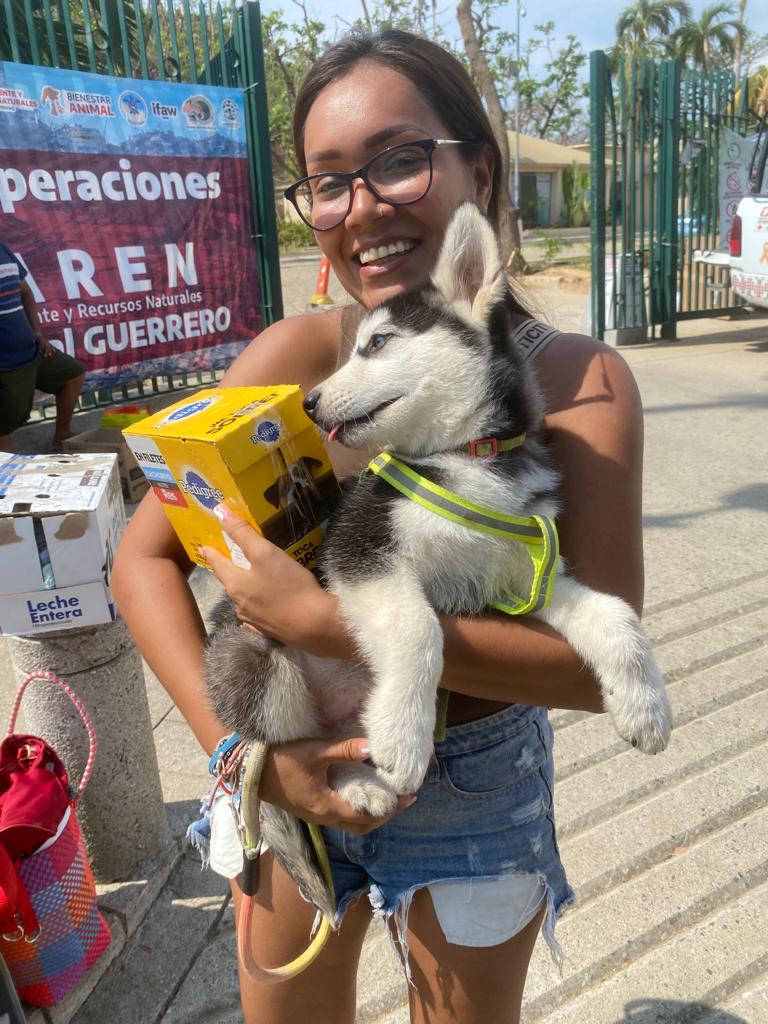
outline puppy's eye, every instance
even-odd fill
[[[370,351],[377,351],[383,348],[391,338],[392,334],[384,334],[378,333],[372,335],[369,342],[369,347]]]

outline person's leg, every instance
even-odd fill
[[[35,386],[38,358],[27,364],[14,370],[0,372],[0,451],[12,453],[15,449],[12,434],[27,421],[32,407]]]
[[[36,386],[40,391],[55,395],[56,407],[56,418],[53,442],[54,447],[60,446],[63,441],[71,435],[71,419],[83,386],[85,375],[85,366],[79,361],[54,348],[51,353],[38,360]]]
[[[528,966],[546,909],[544,904],[523,929],[507,941],[492,947],[468,947],[449,943],[443,934],[428,890],[422,889],[414,895],[408,921],[409,963],[413,985],[410,989],[411,1024],[518,1024]]]
[[[371,920],[371,911],[367,899],[361,898],[348,909],[338,934],[332,933],[321,953],[307,969],[293,979],[271,985],[264,985],[255,981],[240,968],[240,987],[245,1024],[296,1024],[305,1020],[317,1024],[353,1024],[355,1015],[357,969],[362,943]],[[253,955],[257,963],[266,967],[275,967],[294,960],[308,946],[315,910],[300,895],[295,884],[269,854],[261,856],[259,889],[253,912],[251,938]],[[237,920],[242,899],[237,883],[232,883],[233,901]]]
[[[77,377],[69,380],[64,384],[55,396],[56,408],[56,420],[54,433],[53,444],[58,445],[72,435],[71,428],[71,419],[83,386],[85,373]]]

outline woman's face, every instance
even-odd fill
[[[352,208],[342,224],[330,230],[316,233],[318,243],[346,291],[369,309],[401,292],[425,283],[434,267],[448,220],[460,201],[472,200],[485,210],[490,199],[492,157],[487,150],[471,165],[461,155],[459,146],[443,146],[433,152],[433,183],[425,196],[413,204],[397,207],[378,201],[361,179],[355,180]],[[354,171],[388,146],[429,138],[453,138],[449,131],[415,86],[401,74],[369,60],[358,64],[348,75],[323,89],[312,106],[305,124],[304,141],[308,175],[324,171]],[[394,245],[402,241],[412,249],[362,263],[359,257],[375,247]]]

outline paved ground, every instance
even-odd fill
[[[624,748],[605,717],[556,712],[557,807],[562,854],[579,902],[563,917],[558,934],[568,957],[562,979],[552,969],[544,948],[537,948],[526,990],[524,1020],[530,1024],[656,1024],[695,1021],[705,1024],[768,1024],[768,649],[768,567],[765,433],[768,375],[768,317],[745,322],[703,321],[685,324],[681,341],[624,350],[643,393],[646,416],[645,518],[647,566],[646,624],[669,685],[677,724],[669,751],[653,759]],[[82,991],[47,1019],[78,1024],[238,1024],[232,913],[223,885],[179,845],[169,860],[130,885],[105,888],[101,897],[115,935],[112,952]],[[172,830],[179,837],[206,785],[205,764],[185,724],[153,678],[147,677],[156,745]],[[379,928],[372,926],[359,977],[358,1024],[406,1024],[406,992]],[[527,284],[542,309],[561,327],[579,328],[586,301],[584,290],[554,273]],[[287,307],[301,308],[313,286],[314,266],[296,265],[286,270]],[[214,587],[202,572],[193,579],[202,606],[209,606]],[[12,683],[0,657],[0,697],[7,704]],[[27,433],[29,445],[44,444],[46,426]]]

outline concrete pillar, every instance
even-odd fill
[[[97,750],[93,773],[77,812],[96,880],[106,882],[132,878],[141,864],[158,856],[169,839],[141,659],[123,622],[47,633],[31,637],[6,637],[18,682],[26,673],[38,670],[54,672],[71,685],[86,706],[95,727]],[[17,729],[45,738],[60,756],[74,785],[79,783],[88,753],[87,735],[81,718],[65,694],[52,684],[36,679],[24,695]]]

